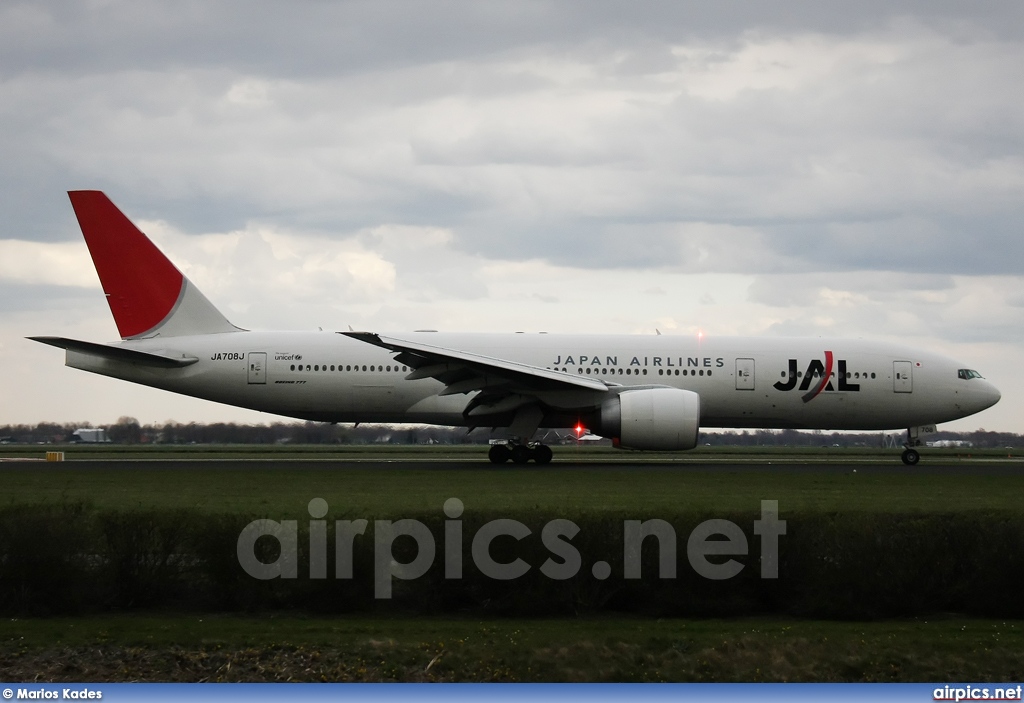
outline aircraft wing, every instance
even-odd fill
[[[396,352],[396,361],[409,366],[414,370],[405,378],[409,380],[433,378],[446,385],[439,395],[449,395],[481,391],[481,397],[473,405],[480,408],[476,413],[469,409],[469,414],[481,414],[487,408],[495,409],[506,405],[501,399],[529,396],[542,392],[580,390],[607,392],[611,385],[594,378],[575,375],[489,356],[394,338],[368,332],[339,332],[349,337]]]
[[[121,346],[102,344],[60,337],[46,336],[33,336],[28,339],[71,351],[78,352],[102,358],[164,368],[184,367],[196,363],[199,359],[193,356],[138,350]]]

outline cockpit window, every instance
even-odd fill
[[[958,372],[958,378],[966,380],[977,378],[983,378],[981,374],[975,370],[967,369],[959,369]]]

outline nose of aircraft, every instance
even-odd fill
[[[981,379],[975,379],[979,381],[972,389],[972,397],[977,407],[976,412],[986,409],[996,404],[1001,398],[1001,394],[997,388],[987,380]]]

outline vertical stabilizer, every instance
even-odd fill
[[[239,331],[213,305],[101,191],[70,191],[69,196],[121,337],[127,339],[208,334]]]

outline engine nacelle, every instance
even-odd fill
[[[642,450],[685,450],[694,448],[698,443],[700,420],[700,397],[696,392],[670,388],[655,388],[624,391],[603,403],[600,410],[598,434],[617,440],[617,446]]]

